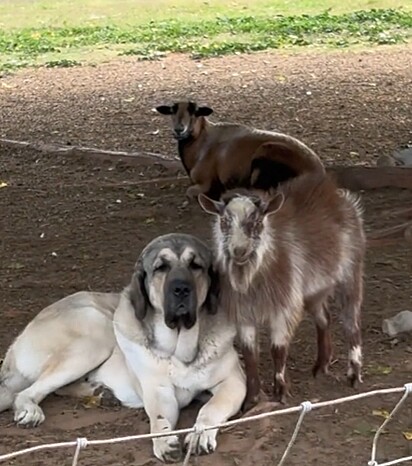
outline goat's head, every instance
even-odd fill
[[[268,217],[280,209],[284,201],[284,196],[280,193],[271,194],[265,193],[261,195],[242,190],[225,193],[220,201],[213,200],[203,194],[199,194],[198,201],[204,211],[217,217],[215,228],[216,237],[220,258],[237,267],[243,267],[253,262],[258,268],[264,255],[271,248],[270,235],[267,228]]]
[[[156,111],[163,115],[171,115],[172,127],[174,137],[178,140],[184,140],[194,136],[195,138],[200,130],[200,118],[208,116],[214,112],[210,107],[204,106],[199,107],[195,102],[187,101],[180,101],[170,106],[166,105],[157,106]]]

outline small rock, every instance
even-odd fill
[[[406,310],[400,312],[395,316],[391,318],[384,320],[382,324],[382,331],[389,336],[392,337],[400,333],[408,332],[412,331],[412,311]]]
[[[376,161],[376,165],[379,166],[396,166],[396,161],[393,157],[386,155],[381,155]]]
[[[397,161],[404,166],[408,167],[412,167],[412,145],[407,145],[407,146],[398,150],[394,152],[393,156],[396,160]]]

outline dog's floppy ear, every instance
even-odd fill
[[[206,297],[204,306],[209,314],[213,315],[217,313],[218,309],[219,298],[220,290],[220,275],[218,271],[213,264],[209,268],[208,272],[210,279],[210,283],[207,296]]]
[[[146,315],[148,308],[150,304],[149,298],[146,289],[145,284],[145,280],[146,274],[143,268],[143,264],[139,261],[138,261],[135,268],[134,274],[133,274],[130,286],[130,300],[134,308],[135,315],[138,320],[143,320]]]

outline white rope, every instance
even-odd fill
[[[188,466],[189,464],[190,458],[194,448],[195,444],[199,443],[199,438],[201,434],[205,431],[204,427],[199,425],[195,424],[193,428],[193,435],[191,436],[187,451],[184,460],[182,464],[182,466]]]
[[[412,456],[408,456],[410,457],[405,457],[387,462],[379,464],[379,466],[391,466],[409,461],[412,461]]]
[[[278,466],[282,466],[283,465],[286,458],[296,439],[298,433],[300,429],[303,419],[306,414],[307,413],[311,411],[313,407],[312,403],[308,401],[304,401],[306,402],[301,403],[301,412],[296,425],[293,433],[288,445],[287,446],[281,459],[278,464]]]
[[[384,428],[393,417],[400,408],[407,398],[412,392],[412,383],[408,383],[404,385],[404,390],[405,392],[401,398],[395,406],[391,412],[376,432],[373,440],[372,447],[371,458],[369,462],[368,461],[368,466],[379,466],[376,460],[377,446],[378,440]],[[395,462],[390,464],[396,464]],[[388,464],[390,463],[385,463]]]
[[[72,466],[77,466],[78,462],[79,454],[80,456],[80,451],[82,448],[86,448],[88,444],[88,439],[86,438],[78,438],[77,440],[77,444],[75,452],[73,459]]]
[[[312,410],[328,406],[336,405],[351,401],[363,399],[378,395],[392,394],[406,392],[402,398],[402,403],[412,389],[412,383],[408,383],[401,387],[375,390],[332,400],[314,403],[307,402],[303,402],[301,405],[280,410],[267,412],[243,418],[236,419],[212,426],[205,426],[201,428],[204,430],[218,429],[263,419],[269,417],[301,412],[298,424],[306,413],[309,405],[310,404]],[[113,438],[98,440],[82,440],[45,444],[19,450],[6,454],[0,455],[0,461],[4,461],[26,454],[49,449],[76,447],[77,458],[81,449],[87,446],[119,443],[134,440],[141,440],[172,436],[176,436],[189,433],[196,433],[198,428],[197,425],[189,428],[166,432],[166,433],[152,433]],[[389,463],[382,464],[377,466],[388,466],[407,461],[410,457],[393,461]],[[296,425],[294,435],[296,436],[300,426]],[[393,415],[400,406],[396,406],[391,415]]]

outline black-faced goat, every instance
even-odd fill
[[[218,265],[222,274],[221,304],[237,322],[248,382],[248,392],[245,405],[251,408],[258,400],[260,381],[257,366],[258,349],[257,338],[257,326],[263,324],[270,326],[271,338],[271,350],[274,366],[274,393],[277,400],[283,401],[288,393],[285,371],[288,349],[297,327],[304,315],[305,310],[313,316],[317,330],[318,352],[313,371],[314,376],[320,371],[327,373],[332,356],[332,344],[330,330],[330,318],[327,306],[328,298],[334,295],[341,308],[341,314],[349,346],[349,355],[347,376],[352,386],[361,381],[362,347],[360,314],[363,297],[363,270],[365,243],[362,214],[357,198],[345,190],[339,190],[331,178],[324,174],[308,174],[293,179],[279,186],[274,195],[250,192],[227,192],[219,202],[201,194],[198,199],[201,207],[207,212],[215,215],[214,234]]]
[[[199,193],[203,193],[216,200],[220,198],[221,194],[229,189],[240,187],[261,189],[266,190],[302,173],[317,171],[324,172],[324,167],[318,155],[299,140],[282,133],[259,130],[240,124],[208,121],[207,117],[213,113],[213,109],[205,106],[199,106],[194,102],[181,101],[170,106],[162,105],[155,108],[161,114],[171,116],[173,133],[178,142],[178,152],[183,165],[193,184],[185,193],[190,198],[195,198]]]

